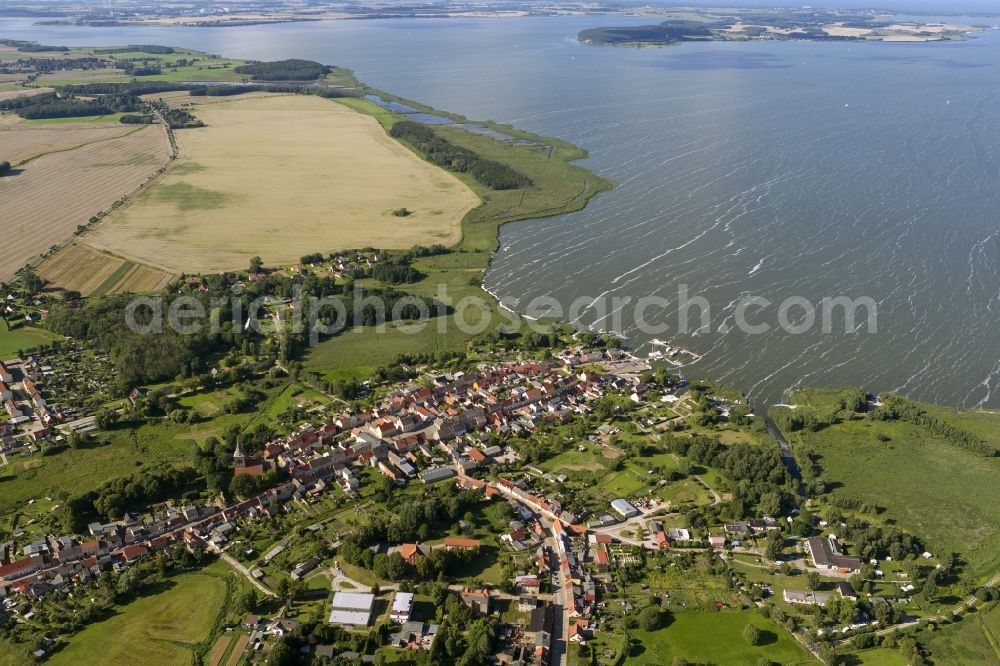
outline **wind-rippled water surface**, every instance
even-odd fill
[[[585,48],[574,40],[580,28],[642,21],[571,17],[539,19],[352,21],[227,29],[38,27],[22,20],[0,21],[2,36],[73,44],[158,43],[188,46],[237,57],[308,57],[354,68],[361,79],[406,97],[479,119],[493,119],[571,141],[591,151],[585,165],[618,184],[577,214],[507,225],[485,285],[499,296],[526,301],[547,294],[566,304],[577,298],[662,296],[676,302],[680,285],[711,304],[711,331],[680,336],[674,306],[658,313],[673,329],[655,335],[642,333],[626,319],[620,328],[641,354],[650,351],[650,338],[671,339],[703,356],[684,373],[721,379],[745,390],[759,403],[778,401],[791,386],[861,384],[873,390],[898,390],[917,398],[965,407],[1000,405],[1000,203],[1000,32],[989,31],[968,42],[945,44],[693,43],[662,49]],[[823,297],[870,297],[878,304],[877,333],[845,332],[842,320],[835,333],[780,333],[774,307],[753,315],[754,323],[769,322],[774,330],[758,336],[731,331],[736,303],[752,295],[777,303],[794,295],[818,304]],[[610,328],[587,309],[577,323]]]

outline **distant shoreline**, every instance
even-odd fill
[[[714,10],[705,9],[684,14],[677,13],[658,23],[629,26],[609,26],[585,29],[578,33],[578,41],[583,44],[634,47],[658,47],[687,42],[730,41],[803,41],[860,43],[865,42],[920,43],[960,41],[967,39],[969,34],[983,31],[985,27],[939,21],[905,21],[898,15],[867,10],[853,12],[837,10],[758,9]]]

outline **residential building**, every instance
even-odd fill
[[[404,592],[397,592],[394,597],[390,613],[390,619],[394,622],[401,624],[408,622],[412,612],[414,596],[412,593]]]
[[[462,592],[461,596],[463,603],[471,608],[478,613],[484,615],[489,614],[490,606],[490,595],[488,589],[476,590],[472,590],[465,588]]]

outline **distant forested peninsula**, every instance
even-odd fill
[[[678,20],[679,21],[668,21],[658,24],[627,27],[601,27],[581,31],[578,36],[579,41],[586,44],[610,44],[614,45],[635,44],[664,45],[684,41],[707,41],[713,39],[712,31],[704,24],[699,22]]]
[[[705,9],[693,14],[663,15],[666,20],[650,25],[593,28],[581,31],[578,36],[580,43],[628,46],[662,46],[681,42],[702,41],[792,40],[926,42],[964,39],[968,33],[977,30],[972,26],[944,23],[903,22],[892,16],[870,11],[850,12],[835,10],[826,11],[789,9],[713,10]]]

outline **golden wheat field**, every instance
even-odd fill
[[[136,127],[116,123],[103,125],[80,125],[73,123],[47,125],[32,125],[14,124],[7,126],[0,126],[0,160],[7,161],[16,166],[24,161],[44,154],[78,147],[88,143],[120,137],[136,129]]]
[[[0,199],[3,203],[3,241],[0,245],[0,280],[8,279],[21,267],[56,244],[66,241],[80,225],[86,224],[91,217],[138,187],[166,162],[169,149],[164,128],[160,126],[146,126],[122,136],[88,144],[78,148],[44,155],[31,161],[14,174],[0,178]]]
[[[54,287],[77,291],[86,296],[94,295],[98,296],[124,292],[140,292],[161,290],[177,276],[161,270],[149,267],[75,243],[67,246],[45,260],[35,272]]]
[[[479,203],[478,197],[454,176],[423,161],[388,136],[377,121],[334,102],[311,96],[289,95],[242,99],[200,106],[193,111],[208,127],[176,131],[181,156],[162,179],[126,206],[112,214],[83,239],[90,246],[173,272],[207,272],[245,268],[248,258],[258,255],[271,265],[294,263],[303,254],[355,247],[407,248],[416,244],[453,243],[460,239],[460,220]],[[413,214],[400,218],[392,212],[403,207]]]

